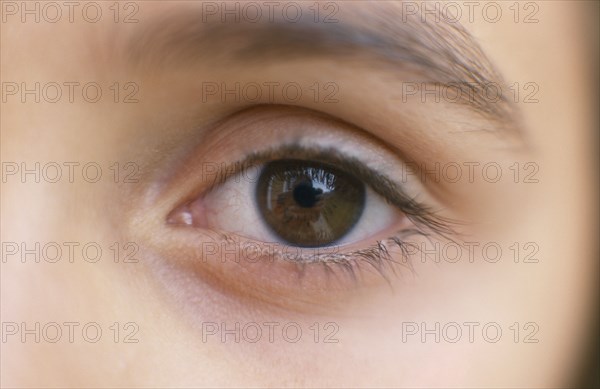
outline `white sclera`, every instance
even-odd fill
[[[235,176],[229,178],[228,181],[211,191],[204,197],[203,202],[208,227],[222,230],[262,242],[271,243],[288,244],[270,230],[256,202],[257,173],[253,171],[250,175],[242,172]],[[390,227],[402,217],[400,211],[388,203],[368,186],[365,182],[366,189],[365,206],[359,219],[350,231],[333,244],[341,246],[356,243],[373,236],[381,233]]]

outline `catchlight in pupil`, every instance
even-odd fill
[[[353,176],[330,165],[322,163],[302,160],[279,160],[268,163],[262,171],[257,184],[256,199],[262,216],[270,229],[288,244],[303,247],[316,247],[330,245],[347,234],[361,217],[365,204],[365,184]]]
[[[296,202],[300,207],[309,208],[315,206],[324,190],[322,190],[314,187],[311,179],[307,177],[306,179],[301,181],[297,183],[293,191],[293,197]]]

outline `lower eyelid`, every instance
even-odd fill
[[[152,256],[168,264],[168,272],[182,272],[182,277],[191,278],[210,285],[229,295],[235,295],[239,299],[247,299],[288,310],[314,310],[315,301],[324,306],[335,306],[359,290],[389,288],[388,281],[402,272],[412,272],[412,259],[402,255],[402,250],[396,243],[388,239],[372,240],[369,245],[358,247],[319,249],[324,256],[352,261],[352,268],[341,264],[317,262],[301,265],[285,259],[275,253],[289,249],[250,240],[224,232],[174,226],[168,226],[170,237],[164,242],[155,242]],[[426,242],[425,238],[416,233],[401,232],[395,239],[405,242]],[[379,245],[383,245],[390,258],[377,258],[373,256]],[[264,251],[265,255],[257,256],[251,253],[259,247]]]

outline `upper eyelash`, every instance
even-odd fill
[[[299,255],[293,258],[283,256],[279,259],[293,262],[298,265],[299,274],[303,273],[304,267],[317,264],[321,265],[327,273],[333,272],[332,266],[346,273],[355,281],[357,280],[357,271],[362,269],[361,263],[371,266],[389,283],[389,270],[396,275],[395,266],[399,265],[412,270],[412,265],[407,249],[406,236],[420,235],[430,239],[434,235],[454,242],[453,236],[457,235],[453,227],[458,222],[441,216],[426,206],[407,195],[401,186],[386,176],[368,167],[358,159],[344,155],[334,148],[309,148],[294,144],[290,144],[252,153],[243,160],[226,166],[214,179],[210,189],[218,187],[231,177],[241,173],[253,166],[277,159],[296,159],[315,160],[339,166],[345,171],[349,171],[359,179],[367,184],[390,204],[396,207],[412,221],[415,227],[401,231],[366,248],[343,253],[326,253],[314,254],[309,257]],[[402,255],[401,262],[396,261],[389,252],[388,245],[398,246]],[[222,234],[226,241],[235,241],[231,235]]]

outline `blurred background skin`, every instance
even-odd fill
[[[483,205],[511,215],[477,237],[505,241],[536,241],[540,248],[540,262],[532,268],[461,266],[425,266],[395,294],[384,292],[350,298],[347,305],[355,314],[290,313],[289,319],[304,323],[337,322],[340,329],[338,344],[291,343],[240,345],[202,342],[196,328],[173,305],[165,293],[144,260],[130,266],[108,260],[95,263],[23,263],[11,257],[1,264],[1,314],[3,323],[68,322],[99,322],[104,332],[100,343],[85,342],[77,335],[74,342],[19,342],[19,334],[1,343],[1,387],[262,387],[266,386],[523,387],[549,387],[597,384],[598,190],[598,3],[594,2],[540,2],[539,25],[514,24],[509,17],[494,25],[478,20],[465,26],[508,81],[536,81],[540,88],[539,104],[519,104],[535,154],[527,155],[540,165],[540,183],[527,190],[509,188]],[[23,23],[13,17],[3,21],[0,44],[2,81],[75,81],[102,80],[106,86],[117,80],[140,80],[140,103],[126,106],[103,101],[93,105],[80,100],[52,104],[8,99],[1,107],[1,162],[74,161],[99,161],[108,173],[109,161],[137,161],[143,168],[152,165],[185,139],[185,134],[173,135],[160,130],[161,124],[189,125],[176,116],[199,106],[171,69],[134,69],[121,64],[121,58],[111,56],[113,44],[171,8],[174,2],[140,2],[140,24],[116,27],[114,23]],[[10,179],[1,184],[1,242],[98,242],[108,252],[112,242],[128,242],[135,236],[143,247],[146,237],[126,228],[142,203],[141,192],[113,182],[40,183]],[[476,342],[470,345],[402,343],[396,323],[404,321],[458,321],[536,322],[540,328],[538,344]],[[233,309],[218,296],[204,295],[194,320],[217,321]],[[320,63],[316,73],[349,89],[359,84],[334,63]],[[136,323],[138,343],[113,342],[113,322],[119,322],[119,341],[130,329],[123,324]],[[259,322],[286,320],[257,305],[249,317]],[[267,79],[306,65],[300,59],[288,68],[264,69]],[[198,73],[210,79],[227,73],[207,65]],[[342,102],[335,113],[343,118],[351,109]],[[200,112],[195,118],[214,119],[213,112]],[[150,176],[142,175],[141,187],[151,186]],[[241,70],[234,80],[252,79]],[[377,97],[377,87],[367,92]],[[248,73],[259,71],[249,64]]]

